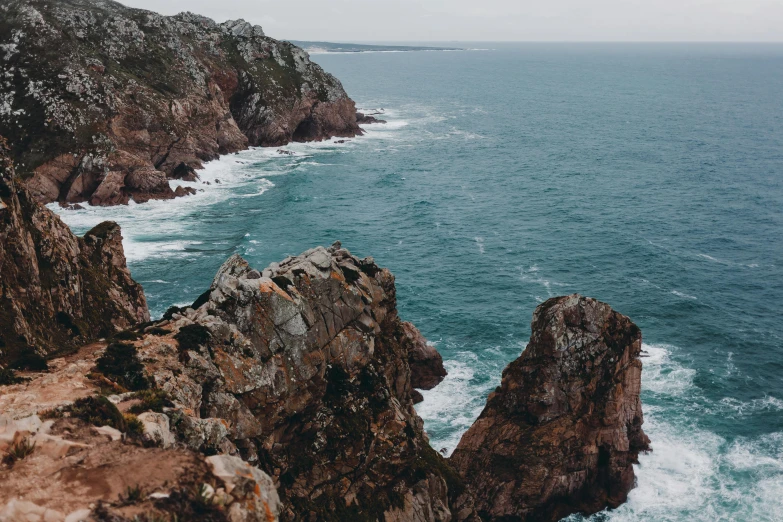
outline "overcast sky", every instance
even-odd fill
[[[783,41],[783,0],[162,0],[119,0],[124,4],[170,14],[187,10],[222,21],[240,17],[263,26],[268,35],[280,39],[319,40],[348,42],[371,41],[720,41]]]

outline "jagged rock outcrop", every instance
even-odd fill
[[[70,230],[55,214],[36,202],[15,179],[13,166],[8,156],[5,141],[0,136],[0,365],[24,365],[37,358],[73,348],[150,319],[143,290],[131,277],[126,265],[119,225],[108,222],[99,225],[80,238],[75,237]]]
[[[468,492],[444,459],[431,448],[413,406],[407,335],[420,336],[411,325],[404,326],[397,316],[394,277],[369,259],[358,259],[337,244],[328,249],[317,248],[257,272],[237,255],[226,261],[209,289],[192,307],[167,313],[172,319],[159,323],[135,344],[156,387],[166,392],[177,408],[170,410],[171,428],[180,440],[200,451],[238,455],[271,474],[279,483],[282,520],[400,520],[425,522],[475,520]]]
[[[614,311],[605,303],[576,295],[549,299],[537,308],[533,316],[531,340],[522,355],[504,370],[501,386],[492,393],[482,414],[462,438],[450,461],[473,491],[480,516],[486,521],[554,521],[576,512],[594,513],[608,506],[615,507],[624,502],[634,483],[633,466],[639,453],[649,449],[649,440],[641,429],[643,420],[640,398],[641,364],[641,331],[628,318]]]
[[[378,112],[371,114],[373,115],[363,113],[358,111],[356,114],[357,123],[361,125],[378,124],[385,124],[388,122],[381,119],[375,118],[375,115],[381,114],[383,113]]]
[[[239,19],[220,24],[189,12],[169,17],[138,9],[131,9],[109,0],[9,0],[0,4],[0,133],[12,139],[13,156],[33,195],[40,201],[65,203],[85,201],[101,206],[175,197],[166,177],[200,167],[204,161],[252,146],[276,146],[292,141],[322,140],[334,136],[351,137],[361,133],[356,121],[355,105],[336,78],[324,72],[301,48],[265,36],[262,29]]]

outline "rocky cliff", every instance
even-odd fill
[[[576,295],[551,299],[535,310],[530,341],[522,356],[504,369],[502,383],[448,461],[431,448],[422,421],[414,409],[415,387],[432,388],[445,376],[442,359],[416,328],[398,318],[394,276],[369,258],[358,259],[339,245],[316,248],[258,271],[235,255],[221,267],[209,288],[190,307],[170,309],[161,320],[150,323],[143,293],[127,273],[118,226],[106,222],[79,239],[16,183],[10,161],[5,156],[0,163],[0,332],[1,362],[21,369],[17,376],[0,370],[0,520],[120,522],[162,520],[200,520],[222,522],[326,521],[420,522],[553,521],[576,512],[591,513],[623,503],[634,482],[633,462],[650,444],[642,430],[640,329],[604,303]]]
[[[649,441],[642,429],[643,416],[640,399],[641,363],[641,332],[628,318],[614,311],[605,303],[575,295],[547,300],[534,313],[530,342],[522,355],[504,370],[501,386],[492,394],[479,418],[462,438],[450,460],[475,495],[476,505],[483,520],[523,521],[554,521],[576,512],[592,513],[621,504],[634,484],[633,464],[640,452],[649,449]]]
[[[7,365],[22,367],[43,365],[41,357],[69,350],[96,339],[107,336],[149,319],[145,296],[141,287],[133,281],[126,266],[120,230],[115,223],[103,223],[80,238],[75,237],[57,216],[36,202],[26,190],[17,183],[4,139],[0,138],[0,367]]]
[[[422,422],[413,408],[410,358],[418,343],[426,344],[418,331],[397,317],[394,277],[370,258],[358,259],[337,244],[328,249],[317,248],[257,272],[237,255],[225,262],[208,290],[189,308],[169,310],[164,319],[121,334],[112,342],[88,346],[68,360],[52,362],[53,372],[0,395],[0,409],[15,419],[31,419],[35,415],[53,416],[72,423],[74,415],[100,425],[104,422],[98,413],[83,414],[83,403],[101,389],[116,393],[108,399],[122,412],[134,412],[143,424],[142,442],[168,449],[184,448],[196,454],[238,457],[270,475],[276,483],[281,521],[477,521],[469,491],[447,462],[430,447]],[[123,505],[115,486],[100,498],[108,503],[102,508],[113,516],[122,514]],[[440,374],[439,356],[434,361],[430,375]],[[36,505],[49,507],[49,501],[40,497]],[[159,479],[148,491],[163,489]],[[174,459],[177,455],[159,454],[158,459]],[[422,370],[427,363],[417,357]],[[208,480],[200,474],[196,482]]]
[[[136,343],[147,370],[157,388],[164,390],[180,410],[172,418],[175,432],[196,450],[235,454],[269,472],[279,483],[283,520],[359,520],[440,521],[469,519],[472,513],[461,482],[429,444],[420,419],[413,408],[409,349],[413,348],[408,336],[422,337],[412,325],[401,322],[397,315],[394,279],[389,271],[378,267],[371,259],[358,259],[337,244],[328,249],[317,248],[258,272],[236,255],[223,265],[209,289],[191,308],[170,312],[171,320],[158,325],[159,330]]]
[[[266,37],[261,28],[240,20],[219,23],[187,12],[170,17],[127,7],[109,0],[11,0],[0,3],[0,132],[9,138],[19,174],[26,178],[32,195],[40,201],[80,202],[107,205],[176,197],[166,178],[192,177],[203,162],[244,148],[359,134],[354,102],[347,96],[339,81],[309,60],[307,53],[291,44]]]

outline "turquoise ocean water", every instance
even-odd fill
[[[655,449],[637,467],[638,485],[625,506],[594,519],[662,521],[783,520],[783,123],[783,45],[670,45],[482,44],[491,49],[462,52],[378,53],[312,56],[339,78],[362,109],[384,109],[388,125],[370,127],[367,136],[344,143],[295,144],[284,148],[295,155],[282,155],[275,149],[255,149],[208,164],[197,196],[166,202],[61,213],[79,234],[106,218],[121,223],[133,276],[144,285],[154,316],[171,305],[189,303],[206,289],[219,265],[232,253],[240,253],[257,267],[338,239],[357,256],[370,255],[397,275],[400,315],[414,322],[442,353],[451,375],[418,406],[435,448],[451,450],[482,408],[487,394],[498,384],[502,368],[524,350],[533,309],[548,297],[576,292],[602,299],[637,322],[644,334],[643,398],[647,430]]]

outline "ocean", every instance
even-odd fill
[[[525,349],[533,309],[549,297],[577,292],[603,300],[636,321],[644,335],[643,399],[646,431],[655,449],[637,465],[637,485],[626,504],[591,520],[678,521],[783,520],[783,84],[783,45],[702,44],[482,44],[483,50],[444,52],[319,54],[312,58],[339,78],[361,109],[381,110],[388,124],[369,127],[366,136],[340,143],[295,144],[279,149],[254,149],[207,164],[196,196],[165,202],[59,212],[77,234],[108,218],[122,224],[131,274],[144,285],[153,316],[160,316],[169,306],[190,303],[207,288],[220,264],[235,252],[259,268],[310,248],[339,240],[357,256],[371,256],[396,274],[400,315],[416,324],[443,355],[450,376],[417,407],[435,448],[450,452],[484,406],[487,394],[498,385],[502,369]]]

